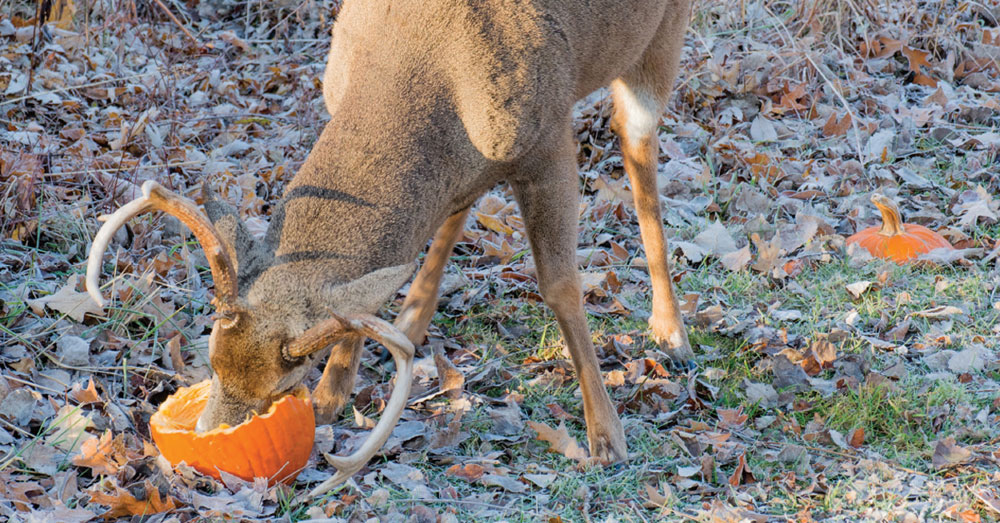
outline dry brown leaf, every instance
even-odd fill
[[[751,260],[751,252],[748,244],[741,249],[723,255],[720,260],[721,264],[727,269],[734,272],[738,272],[744,270]]]
[[[502,219],[497,216],[476,211],[476,217],[479,222],[488,229],[504,235],[510,235],[514,233],[514,229],[505,223]]]
[[[77,322],[83,322],[85,314],[90,313],[96,315],[102,315],[104,311],[102,307],[98,306],[87,293],[75,291],[81,275],[74,273],[67,280],[66,284],[54,294],[33,300],[26,301],[36,314],[43,315],[45,307],[67,315]]]
[[[614,202],[618,201],[631,208],[634,206],[634,202],[631,191],[627,184],[625,176],[617,180],[603,174],[591,183],[593,189],[597,191],[595,198],[595,202],[600,202],[605,201]]]
[[[848,445],[856,449],[861,447],[864,443],[865,432],[863,427],[859,427],[851,431],[848,438]]]
[[[967,508],[961,504],[954,504],[943,511],[942,514],[955,520],[967,523],[980,523],[981,519],[979,513],[973,509]]]
[[[944,305],[930,308],[908,314],[908,317],[920,317],[932,319],[940,318],[944,318],[959,314],[963,314],[963,311],[957,307],[948,305]]]
[[[444,355],[440,351],[435,351],[434,358],[439,380],[439,388],[441,392],[446,392],[448,397],[455,398],[461,396],[462,390],[465,382],[465,378],[461,371]]]
[[[1000,515],[1000,492],[994,487],[982,487],[975,491],[975,495],[980,499],[987,508]]]
[[[742,484],[752,483],[756,481],[756,480],[746,463],[746,454],[744,453],[739,456],[739,458],[737,466],[732,475],[729,477],[728,482],[731,486],[736,487]]]
[[[735,409],[717,409],[717,413],[719,417],[721,427],[727,429],[738,429],[742,427],[749,417],[743,413],[743,407],[740,406]]]
[[[164,359],[165,364],[169,362],[169,368],[175,371],[181,371],[184,369],[185,365],[181,351],[181,342],[184,337],[180,334],[176,334],[167,342],[167,350],[169,357]]]
[[[98,485],[87,491],[90,495],[90,502],[108,506],[111,508],[100,516],[109,519],[128,516],[141,516],[165,512],[179,508],[182,504],[175,498],[168,495],[164,499],[156,487],[148,481],[127,490],[105,481],[103,485]],[[105,492],[105,487],[110,487],[110,492]]]
[[[661,483],[661,487],[665,493],[661,494],[657,488],[651,484],[644,484],[644,488],[647,500],[642,504],[646,508],[660,508],[666,506],[674,497],[670,486],[664,483]]]
[[[872,287],[873,282],[866,280],[862,280],[847,285],[846,290],[856,299],[860,299],[861,296]]]
[[[954,437],[950,437],[936,441],[934,452],[932,458],[932,463],[934,467],[940,470],[960,465],[969,461],[972,455],[971,451],[956,444]]]
[[[87,467],[94,471],[94,475],[105,474],[112,474],[116,473],[121,465],[114,457],[117,449],[115,447],[118,443],[115,438],[111,438],[111,431],[109,430],[102,434],[100,438],[93,438],[86,441],[80,447],[80,454],[73,458],[73,464],[79,467]]]
[[[455,464],[448,468],[445,473],[450,476],[458,477],[470,482],[474,482],[480,478],[486,473],[486,469],[481,465],[473,463],[463,465],[459,464]]]
[[[843,117],[838,120],[836,113],[831,112],[830,117],[824,125],[822,131],[824,137],[830,137],[839,136],[845,134],[851,126],[851,113],[845,113]]]
[[[574,420],[577,418],[570,414],[563,409],[559,404],[555,403],[550,403],[546,405],[550,413],[554,418],[562,420]]]
[[[528,425],[538,433],[537,439],[546,442],[550,444],[550,451],[562,454],[568,458],[583,462],[589,458],[588,452],[582,447],[577,442],[568,432],[564,421],[561,421],[558,427],[554,429],[543,423],[539,422],[527,421]]]
[[[781,243],[780,234],[776,233],[772,239],[768,241],[763,241],[757,233],[752,233],[751,238],[758,251],[758,257],[756,262],[750,266],[757,271],[779,277],[785,274],[781,268],[785,261],[779,255],[781,248]],[[780,274],[774,274],[780,270]]]
[[[82,387],[79,383],[75,383],[69,393],[70,398],[82,405],[85,404],[101,402],[101,400],[94,383],[93,378],[88,378],[88,382],[86,387]]]

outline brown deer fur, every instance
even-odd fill
[[[235,424],[301,382],[313,359],[287,357],[283,348],[333,312],[374,313],[412,274],[415,258],[438,231],[396,323],[413,343],[421,340],[435,308],[440,277],[470,207],[480,195],[503,180],[513,186],[536,261],[540,292],[555,314],[579,376],[591,454],[610,462],[627,458],[623,429],[604,386],[585,317],[575,259],[580,190],[570,112],[575,100],[610,83],[615,101],[614,126],[621,138],[626,170],[630,178],[653,287],[651,332],[672,357],[682,362],[692,355],[672,290],[655,177],[657,166],[657,126],[673,85],[690,8],[687,0],[439,0],[415,2],[348,0],[336,21],[324,82],[324,97],[331,118],[298,174],[289,184],[264,241],[253,240],[230,207],[211,198],[205,206],[236,266],[241,308],[214,325],[209,352],[215,375],[211,399],[198,427],[205,429],[224,423]],[[321,421],[332,421],[352,390],[362,342],[355,336],[337,342],[313,398]]]

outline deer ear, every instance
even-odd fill
[[[415,270],[416,263],[406,264],[378,269],[352,281],[335,285],[324,290],[321,299],[330,309],[342,314],[357,313],[365,313],[372,314],[394,295],[399,288],[408,280]]]
[[[208,181],[204,181],[202,187],[202,193],[206,215],[215,227],[225,246],[239,276],[255,274],[267,267],[273,257],[263,244],[254,238],[243,221],[239,219],[238,211],[227,203],[217,198]]]

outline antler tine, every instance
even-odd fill
[[[212,224],[193,202],[165,188],[157,182],[151,180],[143,183],[142,188],[143,196],[128,203],[110,215],[95,237],[89,253],[86,280],[87,291],[97,304],[104,306],[105,302],[100,293],[99,280],[103,255],[116,231],[134,216],[153,209],[161,210],[177,218],[192,230],[202,247],[208,260],[215,283],[217,299],[220,305],[235,303],[238,293],[236,274],[232,262],[224,244]]]
[[[103,255],[106,250],[111,239],[117,230],[133,217],[149,209],[151,204],[145,195],[121,207],[108,217],[95,236],[89,251],[86,278],[86,288],[91,297],[99,306],[104,307],[106,302],[100,293],[99,282],[99,277],[101,270]]]
[[[351,329],[351,324],[349,320],[333,312],[327,312],[332,316],[311,328],[291,342],[285,349],[288,357],[295,358],[301,357],[311,354],[328,346],[338,339],[342,337],[345,330]]]
[[[397,375],[396,382],[385,410],[367,440],[355,453],[345,457],[325,454],[327,461],[337,469],[336,474],[309,492],[303,499],[311,499],[322,495],[335,486],[347,480],[362,468],[386,442],[402,414],[408,398],[412,380],[413,368],[414,346],[401,331],[392,325],[374,316],[364,315],[347,319],[349,327],[377,341],[389,349],[396,363]]]

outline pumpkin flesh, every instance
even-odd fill
[[[256,477],[267,477],[269,486],[279,482],[291,483],[307,462],[313,446],[315,427],[313,408],[307,390],[303,389],[274,402],[266,414],[253,416],[243,423],[234,427],[224,425],[200,434],[195,432],[195,425],[207,402],[211,381],[207,380],[190,387],[183,387],[165,401],[149,421],[153,439],[163,456],[174,466],[183,461],[201,473],[220,479],[222,470],[248,481]]]

